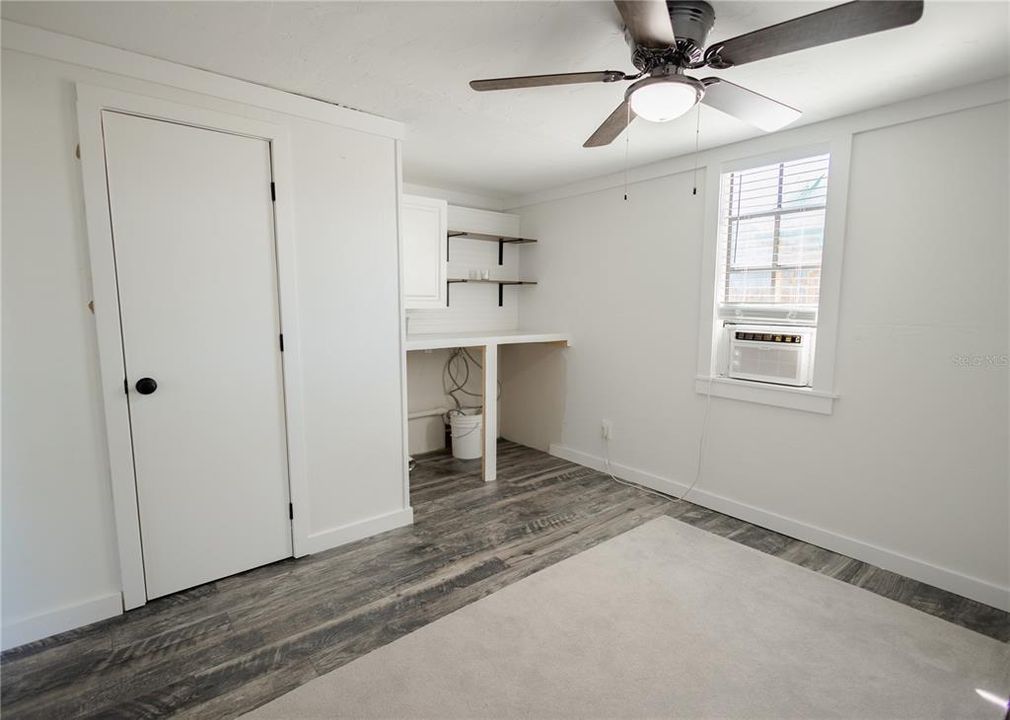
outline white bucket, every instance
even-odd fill
[[[453,456],[458,459],[473,459],[480,458],[482,454],[482,413],[478,410],[455,412],[451,413],[449,418],[450,422]],[[475,414],[463,414],[469,412]]]

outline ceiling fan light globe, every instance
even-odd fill
[[[637,117],[654,122],[667,122],[683,115],[691,109],[700,100],[700,93],[697,87],[692,84],[671,79],[655,82],[643,83],[631,89],[630,96],[631,108]]]

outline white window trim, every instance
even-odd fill
[[[702,278],[699,322],[698,367],[695,388],[697,393],[823,414],[831,414],[837,395],[834,390],[834,374],[852,137],[850,132],[842,132],[822,142],[798,147],[783,147],[767,154],[711,163],[705,166],[705,229],[701,273]],[[831,154],[828,185],[817,331],[813,376],[810,388],[798,388],[727,378],[716,374],[718,330],[721,325],[716,308],[719,252],[719,190],[721,174],[728,172],[825,153]]]

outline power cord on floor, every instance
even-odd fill
[[[672,497],[681,501],[686,501],[687,497],[700,482],[711,407],[712,385],[714,377],[710,375],[706,395],[706,402],[698,448],[698,458],[695,478],[688,488],[678,497],[652,490],[644,486],[617,478],[612,471],[609,449],[609,438],[604,437],[604,466],[607,475],[614,481],[627,486],[642,490],[665,499]]]

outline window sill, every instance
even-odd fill
[[[712,396],[744,401],[827,415],[832,414],[834,401],[838,395],[818,391],[808,388],[796,388],[721,377],[696,376],[695,389],[697,393],[707,395],[710,391]]]

